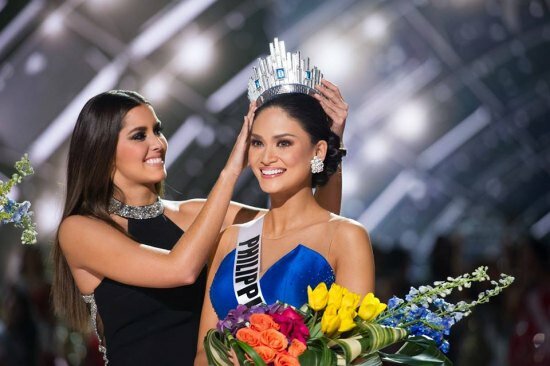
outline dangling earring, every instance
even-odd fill
[[[320,173],[322,172],[324,168],[324,164],[322,160],[317,156],[314,156],[311,160],[310,162],[311,166],[311,171],[313,174]]]

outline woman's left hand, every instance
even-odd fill
[[[317,90],[322,94],[315,94],[314,96],[320,103],[323,109],[332,120],[333,122],[331,130],[342,139],[344,132],[349,106],[344,100],[338,87],[327,80],[322,79],[321,84],[317,85]]]

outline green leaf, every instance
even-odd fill
[[[383,361],[412,366],[452,366],[453,364],[437,347],[434,341],[427,337],[421,336],[417,336],[408,338],[406,343],[394,354],[388,354],[381,352],[379,352]]]
[[[384,326],[379,324],[366,322],[358,322],[358,333],[363,337],[359,340],[362,348],[361,354],[365,353],[369,354],[402,340],[407,336],[407,332],[405,329],[396,327]]]
[[[310,329],[310,340],[318,339],[319,338],[323,336],[323,334],[321,330],[321,323],[319,322],[315,323]]]
[[[231,366],[232,363],[228,356],[229,352],[229,347],[222,340],[222,336],[216,329],[212,329],[208,331],[204,341],[207,359],[209,365],[218,366]]]
[[[324,339],[317,339],[312,341],[311,338],[308,341],[308,348],[303,354],[299,356],[300,365],[313,366],[337,366],[337,361],[336,354],[330,349]]]
[[[241,354],[242,355],[237,355],[239,359],[240,364],[241,363],[246,360],[246,358],[242,352],[243,351],[251,358],[254,363],[255,366],[266,366],[265,362],[263,360],[258,354],[251,346],[244,342],[235,339],[235,343],[239,346],[237,347],[242,349]]]
[[[382,362],[380,356],[376,353],[375,353],[367,355],[361,356],[355,359],[351,364],[351,365],[356,366],[382,366]]]

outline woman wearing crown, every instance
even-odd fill
[[[139,94],[131,91],[114,90],[99,94],[88,101],[79,115],[71,139],[68,158],[65,208],[53,249],[54,275],[52,298],[56,309],[75,329],[86,329],[89,319],[102,336],[100,349],[104,355],[104,360],[112,365],[190,365],[195,358],[199,321],[205,287],[207,258],[214,250],[221,229],[231,224],[246,222],[262,214],[263,210],[228,201],[246,160],[250,122],[255,111],[252,104],[231,154],[207,200],[168,201],[160,199],[162,183],[166,176],[164,160],[168,146],[162,131],[162,125],[150,103]],[[317,198],[323,206],[338,212],[340,201],[340,181],[335,177],[326,188],[333,193],[318,191]],[[345,115],[340,103],[323,101],[329,113]],[[344,124],[341,118],[337,124],[341,133]]]
[[[374,290],[374,264],[371,246],[367,232],[358,222],[331,213],[316,202],[312,190],[325,184],[331,175],[338,174],[342,154],[339,137],[331,131],[332,118],[340,118],[334,112],[344,101],[332,84],[324,81],[320,93],[312,87],[321,76],[316,67],[310,74],[297,54],[286,54],[282,43],[276,41],[271,47],[271,56],[261,61],[250,82],[249,97],[257,103],[248,152],[248,162],[263,191],[269,194],[271,207],[266,214],[246,224],[230,226],[220,235],[218,248],[207,277],[207,291],[202,312],[196,365],[206,364],[206,357],[202,341],[207,331],[239,304],[251,305],[263,302],[269,304],[280,301],[299,307],[308,301],[306,288],[324,281],[329,287],[334,281],[359,294],[365,294]],[[329,102],[334,108],[325,108]]]

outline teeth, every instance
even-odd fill
[[[150,159],[147,159],[146,162],[148,164],[159,164],[163,163],[163,160],[160,158],[154,158]]]
[[[273,169],[269,170],[262,170],[262,174],[267,175],[273,175],[283,173],[284,170],[282,169]]]

